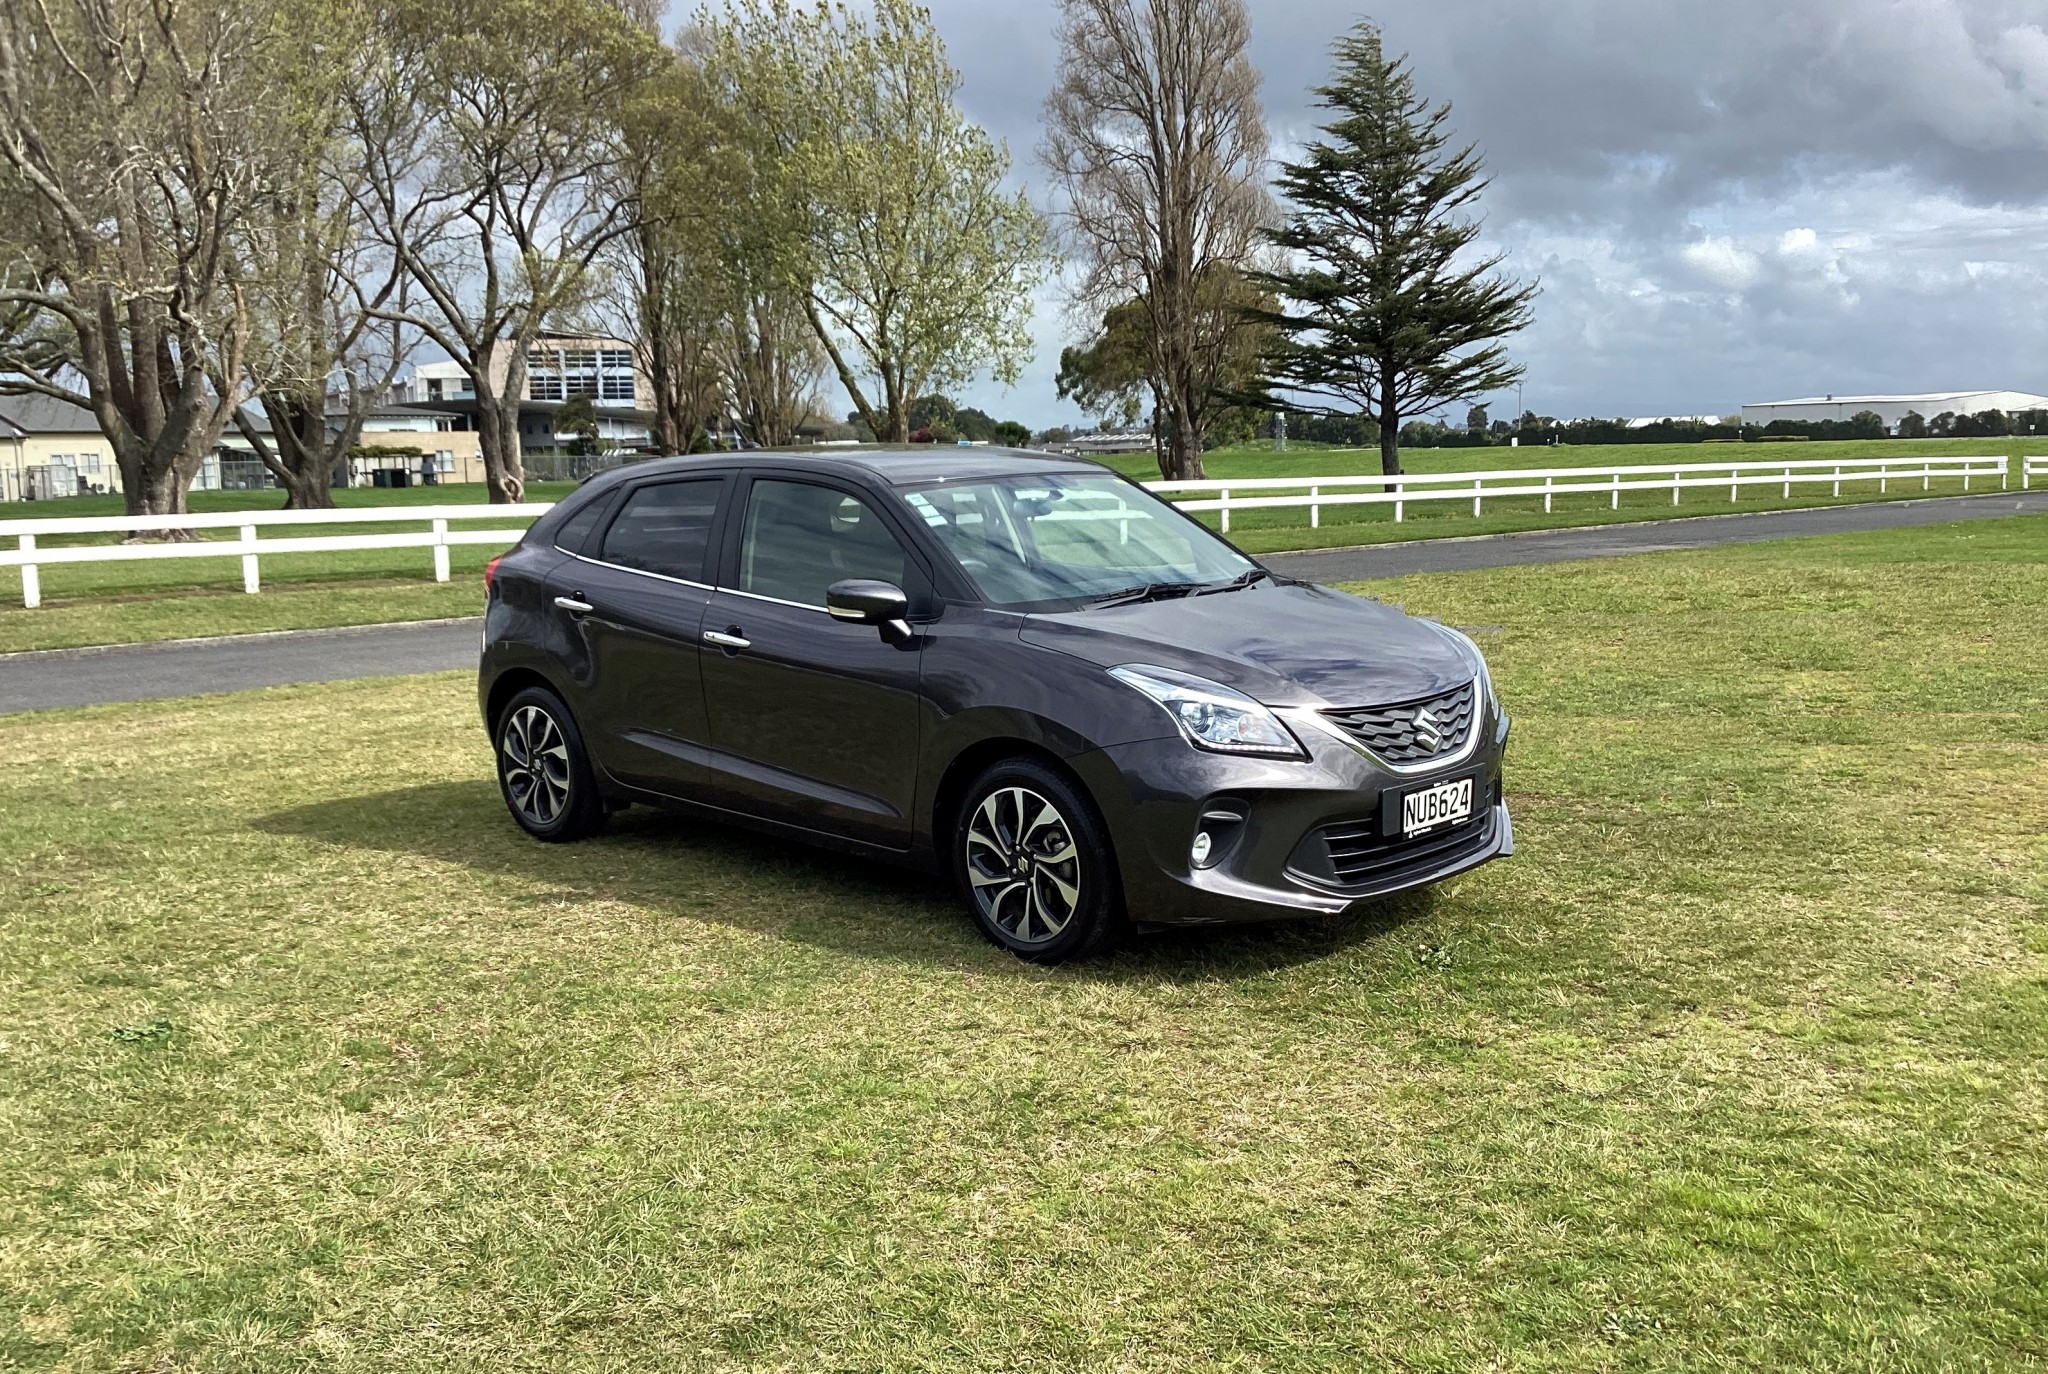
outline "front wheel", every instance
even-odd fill
[[[607,815],[580,734],[566,705],[552,691],[532,686],[515,694],[498,717],[495,745],[501,793],[515,821],[530,835],[546,842],[564,842],[583,838],[601,827]]]
[[[979,926],[990,939],[1027,961],[1054,963],[1094,953],[1109,943],[1122,923],[1115,860],[1106,827],[1089,797],[1062,774],[1033,759],[1013,759],[990,767],[970,788],[956,826],[953,849],[961,889]]]

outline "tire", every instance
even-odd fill
[[[501,793],[515,822],[532,837],[547,842],[569,842],[586,837],[602,827],[608,814],[579,731],[569,710],[557,695],[542,687],[528,687],[514,695],[497,718],[493,742]]]
[[[989,939],[1023,959],[1047,965],[1088,956],[1107,948],[1122,930],[1121,887],[1107,828],[1088,794],[1059,771],[1031,758],[1014,758],[990,767],[969,787],[952,832],[952,856],[957,882],[971,915]]]

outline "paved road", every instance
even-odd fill
[[[266,686],[475,668],[480,620],[464,619],[416,624],[243,636],[162,644],[0,655],[0,713],[231,691]],[[1444,538],[1400,544],[1272,555],[1266,561],[1283,574],[1328,582],[1550,562],[2048,512],[2048,490],[1791,511],[1767,512],[1475,538]]]
[[[481,618],[409,624],[224,637],[218,639],[0,655],[0,713],[193,695],[288,684],[432,672],[477,666]]]
[[[1762,512],[1464,538],[1438,538],[1408,543],[1267,555],[1262,559],[1277,572],[1313,581],[1331,583],[1434,572],[1470,570],[1629,555],[1816,535],[1867,531],[2048,512],[2048,489],[1798,510]]]

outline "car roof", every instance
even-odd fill
[[[1089,460],[1011,448],[923,445],[910,447],[870,447],[803,450],[747,450],[632,462],[606,475],[646,476],[709,469],[727,470],[737,466],[783,468],[801,472],[826,473],[859,471],[900,487],[944,480],[968,480],[1007,476],[1061,473],[1100,473],[1110,470]]]

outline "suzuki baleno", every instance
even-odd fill
[[[505,800],[516,823],[542,841],[582,838],[622,806],[644,801],[948,874],[987,937],[1026,958],[1050,962],[1095,951],[1120,930],[1323,914],[1460,873],[1513,850],[1500,770],[1509,728],[1480,652],[1467,636],[1360,597],[1276,575],[1136,484],[1092,464],[1003,450],[919,450],[808,455],[751,453],[637,463],[589,481],[492,566],[479,690]]]

